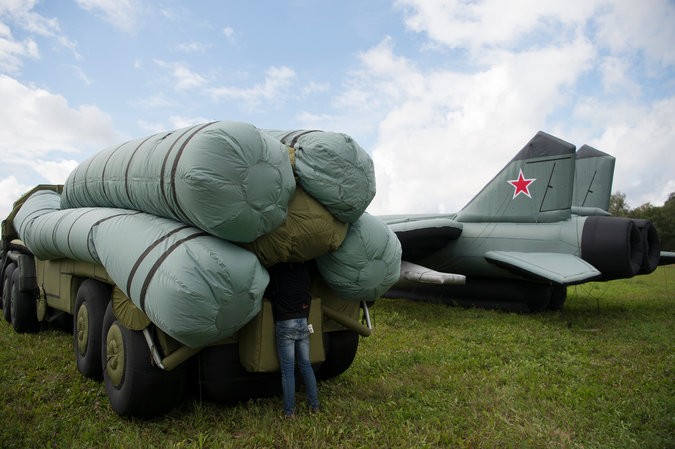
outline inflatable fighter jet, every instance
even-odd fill
[[[675,252],[661,252],[656,230],[649,221],[616,217],[608,213],[615,159],[609,155],[586,145],[575,151],[576,146],[540,131],[458,214],[445,215],[389,216],[380,217],[396,234],[402,245],[401,279],[384,295],[388,297],[403,297],[470,305],[532,311],[562,308],[566,297],[566,287],[590,281],[604,281],[651,273],[658,265],[675,263]]]

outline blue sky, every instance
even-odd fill
[[[62,183],[77,164],[102,148],[131,139],[210,120],[236,120],[274,129],[320,129],[348,133],[372,155],[376,166],[377,194],[369,209],[370,213],[457,212],[540,129],[577,145],[588,144],[617,157],[613,191],[623,191],[631,208],[647,202],[660,206],[675,189],[675,50],[675,2],[667,0],[569,0],[562,2],[531,0],[368,0],[315,1],[137,0],[0,0],[0,215],[5,216],[15,198],[38,183]]]

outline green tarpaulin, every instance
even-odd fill
[[[239,122],[219,121],[158,134],[105,149],[79,165],[69,176],[64,186],[61,208],[95,207],[125,208],[174,219],[199,228],[217,237],[236,242],[249,242],[279,226],[285,218],[287,205],[296,185],[286,146],[251,125]]]
[[[36,256],[42,259],[70,258],[102,264],[115,283],[160,329],[187,346],[199,347],[230,336],[242,327],[259,312],[264,291],[270,277],[254,254],[229,242],[177,221],[135,211],[104,208],[84,208],[61,210],[58,193],[42,191],[35,194],[24,203],[13,221],[21,238]]]
[[[377,298],[388,289],[399,279],[401,256],[402,251],[400,243],[396,236],[382,221],[365,212],[356,222],[351,224],[346,237],[341,246],[335,251],[317,258],[317,264],[322,277],[335,293],[346,299],[361,299],[368,300]]]
[[[369,154],[347,134],[314,130],[279,131],[275,130],[264,130],[269,134],[295,149],[295,171],[303,188],[323,205],[338,219],[347,223],[352,223],[360,217],[375,196],[376,188],[373,162]]]
[[[202,346],[232,335],[258,313],[269,277],[264,267],[280,262],[316,259],[321,276],[340,298],[359,300],[375,300],[399,278],[401,247],[394,233],[380,220],[364,212],[376,192],[372,160],[360,146],[345,134],[315,131],[261,131],[246,123],[219,121],[162,133],[107,148],[79,165],[69,176],[61,194],[53,191],[37,191],[21,205],[13,221],[18,234],[35,256],[41,259],[65,258],[102,264],[120,290],[162,330],[187,346]]]

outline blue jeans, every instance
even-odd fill
[[[288,415],[293,414],[295,409],[295,363],[297,358],[297,364],[305,385],[308,403],[312,410],[318,410],[319,406],[316,378],[310,362],[309,351],[309,334],[307,318],[300,318],[281,321],[276,322],[276,340],[277,350],[281,371],[282,386],[283,392],[284,412]]]

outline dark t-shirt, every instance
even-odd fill
[[[298,318],[307,318],[309,314],[311,296],[309,292],[310,286],[310,278],[309,263],[278,263],[268,268],[268,272],[270,276],[270,281],[265,292],[265,296],[272,302],[273,313],[275,321],[280,321]]]

